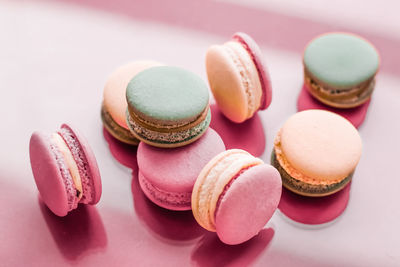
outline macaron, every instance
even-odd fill
[[[307,110],[295,114],[290,117],[279,131],[275,139],[271,160],[272,164],[278,169],[281,175],[283,185],[288,189],[298,194],[305,196],[317,197],[330,195],[342,189],[351,181],[356,167],[360,159],[362,150],[362,143],[361,138],[356,128],[348,121],[344,118],[334,113],[322,110]]]
[[[68,212],[77,208],[79,203],[94,205],[100,200],[102,190],[100,174],[95,157],[87,141],[75,130],[66,124],[62,124],[59,130],[50,134],[39,132],[34,132],[31,137],[29,149],[31,166],[34,178],[42,200],[53,213],[59,216],[65,216]]]
[[[379,55],[375,47],[367,40],[359,36],[349,33],[334,32],[321,35],[315,38],[306,46],[303,57],[304,73],[304,83],[310,94],[321,102],[329,106],[339,108],[353,108],[361,105],[370,99],[375,87],[375,76],[378,71],[380,63]]]
[[[221,45],[213,45],[207,50],[206,57],[206,68],[210,87],[219,108],[226,117],[236,123],[240,123],[252,117],[259,110],[264,110],[270,105],[272,98],[272,92],[269,74],[263,61],[261,51],[257,44],[251,37],[244,33],[238,33],[234,34],[231,40]]]
[[[193,187],[197,177],[202,169],[213,157],[221,152],[225,151],[225,146],[221,138],[213,129],[209,128],[201,138],[187,146],[175,148],[160,148],[148,145],[142,141],[138,146],[137,157],[139,172],[138,176],[141,189],[148,198],[157,205],[170,210],[191,210],[191,196]]]
[[[233,245],[242,243],[250,239],[258,233],[266,224],[272,216],[278,205],[281,196],[282,184],[279,172],[273,166],[266,164],[260,159],[256,158],[244,150],[232,149],[219,154],[206,164],[200,173],[193,188],[192,199],[192,211],[196,220],[201,226],[209,231],[216,232],[221,241],[227,244]]]
[[[134,61],[119,67],[109,76],[106,82],[103,93],[103,101],[101,111],[101,116],[105,129],[115,138],[122,142],[133,145],[137,145],[140,141],[131,134],[126,123],[126,111],[127,107],[126,98],[126,88],[130,80],[138,73],[150,67],[162,65],[160,63],[153,61]]]
[[[204,81],[197,75],[181,68],[168,66],[159,66],[147,69],[139,73],[129,82],[126,92],[126,97],[128,105],[127,114],[127,124],[132,134],[138,139],[150,145],[158,147],[177,147],[186,145],[193,142],[202,136],[209,126],[211,118],[209,106],[209,95],[208,88]]]

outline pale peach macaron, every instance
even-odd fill
[[[281,175],[283,185],[288,189],[298,194],[306,196],[324,196],[332,194],[342,189],[351,181],[356,167],[360,159],[362,150],[362,143],[361,138],[356,128],[346,119],[334,113],[322,110],[307,110],[292,115],[286,122],[277,134],[275,141],[271,159],[272,164],[278,169]]]
[[[154,61],[134,61],[119,67],[109,76],[106,82],[103,93],[103,101],[101,111],[101,116],[105,129],[115,138],[125,143],[133,145],[137,145],[139,142],[130,132],[126,122],[126,114],[127,104],[125,94],[126,96],[126,89],[128,84],[132,78],[142,71],[151,67],[163,65],[162,64]]]
[[[244,33],[238,33],[234,34],[231,40],[221,45],[213,45],[207,50],[206,57],[206,68],[210,87],[219,109],[226,117],[234,122],[240,123],[254,116],[258,110],[264,110],[270,105],[272,98],[272,92],[270,80],[268,73],[262,59],[262,55],[260,49],[256,43],[251,37]]]

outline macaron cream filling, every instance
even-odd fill
[[[177,130],[175,131],[183,130],[189,128],[190,128],[194,125],[198,124],[206,118],[209,112],[209,106],[206,106],[202,112],[195,118],[192,121],[188,122],[177,122],[173,124],[172,123],[166,124],[152,122],[143,118],[140,117],[135,113],[134,108],[128,107],[127,111],[132,120],[136,121],[135,122],[143,127],[147,128],[151,130],[157,130],[157,132],[169,132],[172,130]]]
[[[81,145],[74,133],[66,126],[64,124],[58,132],[58,133],[63,139],[67,145],[71,153],[79,171],[79,173],[82,185],[82,197],[80,200],[81,203],[88,204],[92,202],[95,198],[95,192],[93,183],[93,179],[91,171],[89,167],[88,160],[85,155],[84,150]]]
[[[137,144],[140,142],[135,138],[134,138],[129,130],[123,127],[116,122],[111,115],[107,110],[104,105],[104,102],[103,105],[101,109],[101,118],[105,127],[107,128],[108,132],[118,139],[121,139],[126,142],[130,144]]]
[[[369,80],[353,88],[349,88],[348,90],[330,88],[319,83],[314,79],[305,73],[304,79],[308,89],[310,93],[319,99],[323,102],[329,105],[330,104],[344,105],[350,107],[358,106],[368,100],[372,94],[374,90],[375,86],[375,78]]]
[[[68,169],[73,181],[74,186],[77,192],[78,203],[82,196],[82,184],[80,176],[78,167],[72,155],[72,154],[67,145],[61,136],[57,133],[53,133],[51,139],[58,149],[58,151],[62,153],[65,163]]]
[[[245,89],[246,94],[248,102],[248,106],[247,117],[249,118],[253,116],[254,112],[258,110],[261,104],[262,96],[262,89],[259,76],[258,71],[255,65],[251,56],[242,44],[236,41],[229,41],[222,46],[230,56],[234,63],[241,77],[242,85]]]
[[[63,179],[62,179],[67,195],[68,210],[72,210],[76,208],[78,204],[79,201],[78,196],[79,194],[74,184],[71,174],[69,170],[63,154],[60,150],[58,145],[53,139],[51,135],[50,137],[50,141],[49,146],[52,153],[56,162],[58,168],[60,172]]]
[[[232,39],[238,42],[243,46],[250,56],[257,70],[258,75],[262,90],[262,94],[261,98],[260,109],[264,110],[270,105],[271,99],[271,92],[269,92],[269,79],[266,73],[266,69],[265,69],[260,56],[261,53],[257,44],[253,41],[251,37],[243,33],[237,33],[233,35]]]
[[[133,119],[129,112],[127,112],[128,125],[134,135],[137,135],[142,138],[150,141],[163,144],[178,143],[194,139],[192,138],[200,137],[200,134],[205,131],[210,123],[211,119],[211,114],[209,109],[207,115],[204,120],[195,126],[186,130],[165,132],[156,131],[146,128],[142,126]]]

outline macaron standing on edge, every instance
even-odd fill
[[[250,239],[254,236],[264,227],[275,211],[277,207],[281,196],[282,184],[279,172],[273,166],[263,163],[263,161],[253,156],[244,150],[232,149],[221,153],[214,157],[202,170],[197,179],[193,189],[192,198],[192,208],[193,214],[197,222],[204,228],[210,231],[216,232],[222,242],[233,245],[242,243]]]
[[[262,59],[262,55],[260,49],[256,43],[251,37],[244,33],[239,33],[234,34],[231,40],[221,45],[213,45],[207,50],[206,57],[206,68],[210,87],[219,108],[226,117],[236,123],[240,123],[252,117],[259,110],[264,110],[270,105],[272,98],[272,92],[270,78]]]
[[[225,146],[221,138],[213,129],[209,128],[204,135],[194,142],[186,146],[175,148],[160,148],[148,145],[142,141],[139,145],[137,155],[139,171],[138,177],[140,186],[145,195],[154,203],[164,208],[172,210],[191,210],[191,197],[193,186],[200,171],[213,157],[221,152],[225,151]]]
[[[136,145],[140,142],[130,132],[126,122],[126,110],[127,106],[126,99],[126,88],[130,80],[138,73],[150,67],[162,65],[160,63],[153,61],[133,61],[118,68],[109,76],[106,82],[103,93],[103,101],[101,111],[101,116],[105,129],[115,138],[125,143],[133,145]]]
[[[375,77],[379,69],[380,61],[379,55],[377,49],[368,41],[361,37],[350,33],[334,32],[320,35],[309,42],[304,51],[303,57],[304,75],[304,85],[302,90],[306,90],[312,97],[324,105],[324,109],[338,113],[344,116],[348,119],[357,127],[361,124],[365,117],[370,100],[375,87]],[[311,102],[307,97],[303,91],[298,98],[298,110],[315,109],[318,105]]]
[[[127,87],[126,96],[128,107],[126,114],[128,127],[133,135],[138,139],[150,145],[158,147],[177,147],[186,145],[191,143],[198,139],[206,131],[210,124],[211,116],[209,105],[209,95],[207,86],[203,80],[195,74],[181,68],[168,66],[151,67],[141,72],[132,79]]]
[[[40,132],[34,132],[31,137],[29,147],[31,167],[36,184],[43,201],[52,212],[59,216],[65,216],[70,211],[76,209],[79,203],[92,205],[97,204],[100,199],[102,191],[101,180],[99,171],[95,157],[87,141],[75,130],[66,124],[62,124],[59,130],[51,134],[47,134]]]
[[[307,110],[292,115],[285,123],[276,136],[272,153],[271,160],[272,165],[278,169],[281,175],[283,185],[288,189],[300,195],[313,197],[317,197],[330,195],[342,189],[351,181],[356,167],[360,159],[362,150],[362,143],[361,138],[356,128],[346,119],[332,112],[321,110]]]

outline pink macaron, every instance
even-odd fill
[[[102,190],[100,174],[95,157],[86,140],[75,130],[66,124],[62,124],[59,130],[51,134],[39,132],[34,132],[31,137],[29,147],[31,167],[36,184],[42,199],[49,209],[55,214],[59,216],[65,216],[70,211],[76,209],[79,203],[95,205],[100,199]]]
[[[157,205],[170,210],[191,210],[191,196],[194,183],[201,170],[207,163],[211,159],[219,153],[225,150],[225,146],[221,138],[213,129],[209,128],[203,136],[195,142],[185,146],[171,149],[154,147],[141,142],[138,147],[137,156],[139,171],[138,175],[140,186],[143,191],[148,198]]]
[[[272,98],[272,93],[270,79],[264,63],[263,63],[261,51],[257,44],[251,37],[244,33],[239,32],[234,34],[231,40],[221,45],[213,45],[207,50],[206,59],[206,68],[210,87],[219,108],[225,116],[234,122],[240,123],[252,117],[259,110],[264,110],[270,105]]]
[[[198,223],[204,228],[210,231],[216,232],[222,242],[233,245],[242,243],[250,239],[257,234],[265,225],[274,213],[277,207],[281,196],[282,186],[280,174],[273,166],[266,164],[261,160],[253,156],[244,150],[232,149],[221,153],[214,157],[202,170],[197,179],[193,189],[192,198],[192,208],[193,214]]]

